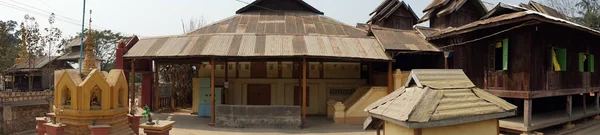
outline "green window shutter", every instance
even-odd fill
[[[503,46],[503,70],[507,70],[508,68],[508,39],[504,39],[502,42],[503,44],[502,48]]]
[[[559,60],[558,60],[560,64],[561,70],[562,71],[566,71],[567,69],[567,63],[566,65],[567,61],[566,63],[567,59],[567,50],[565,49],[559,49],[559,52],[561,53],[557,54],[559,58]]]
[[[578,65],[579,63],[579,70],[580,72],[584,72],[584,59],[583,61],[584,57],[584,54],[582,53],[578,53],[579,60]]]
[[[595,72],[594,59],[595,61],[594,57],[595,56],[590,54],[588,58],[589,60],[588,59],[589,63],[589,68],[590,72]]]

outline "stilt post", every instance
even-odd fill
[[[215,60],[214,56],[212,57],[211,58],[211,64],[210,62],[211,68],[211,85],[210,83],[211,91],[211,117],[209,125],[214,125],[215,119],[215,69],[216,65],[215,64]]]
[[[531,125],[532,105],[532,99],[525,99],[524,102],[524,125],[525,127],[529,127]]]
[[[373,77],[373,68],[372,70],[373,66],[372,62],[369,62],[368,65],[368,72],[369,76],[368,74],[369,80],[369,85],[373,86],[374,85],[373,82],[374,82]]]
[[[595,107],[597,111],[600,111],[600,94],[599,96],[600,92],[596,92],[595,97]]]
[[[306,58],[303,58],[302,67],[302,123],[304,124],[306,121],[306,112],[307,98],[306,100],[307,94],[306,96],[307,92],[306,83],[307,65]]]
[[[568,95],[567,97],[566,110],[567,115],[570,117],[572,116],[572,95]]]
[[[393,80],[392,65],[392,61],[389,61],[388,64],[388,76],[387,74],[388,80],[387,78],[388,82],[388,94],[393,92],[394,85],[393,84]]]
[[[587,109],[586,100],[586,96],[584,95],[582,96],[583,108],[583,113],[586,114],[587,114]]]

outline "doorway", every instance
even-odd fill
[[[250,105],[271,105],[271,84],[248,84],[247,95],[247,104]]]

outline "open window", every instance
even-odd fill
[[[508,69],[508,39],[504,39],[494,43],[494,50],[495,54],[494,61],[494,69],[497,71],[503,71]]]
[[[579,71],[582,72],[594,72],[594,55],[589,54],[585,53],[580,53],[578,54],[579,60]]]
[[[551,59],[552,63],[553,71],[566,71],[567,69],[567,62],[566,64],[567,58],[567,53],[566,49],[560,48],[554,48],[553,46],[551,54]]]

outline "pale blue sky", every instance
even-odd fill
[[[128,35],[134,34],[142,36],[158,36],[182,34],[181,20],[188,20],[192,17],[199,17],[203,16],[208,22],[212,22],[227,18],[234,15],[236,10],[246,5],[235,0],[87,0],[87,11],[94,10],[92,15],[93,21],[92,26],[98,26],[94,29],[109,29],[127,34]],[[83,0],[0,0],[0,20],[11,20],[22,21],[24,14],[28,13],[36,17],[42,28],[49,27],[47,20],[49,13],[44,13],[44,11],[53,12],[59,15],[54,27],[62,29],[65,35],[72,35],[81,30],[82,8]],[[357,23],[362,23],[368,20],[368,14],[383,0],[304,0],[309,4],[322,11],[329,17],[353,26]],[[405,0],[413,9],[420,18],[423,14],[421,10],[431,2],[431,0]],[[497,3],[501,1],[506,3],[515,4],[528,2],[530,0],[483,0],[492,3]],[[21,10],[36,10],[38,14],[26,12]],[[19,10],[5,6],[7,5],[13,7],[18,6],[23,8]],[[90,15],[86,14],[86,25],[89,16]],[[251,2],[254,0],[243,0],[242,1]],[[45,10],[40,11],[36,9]]]

